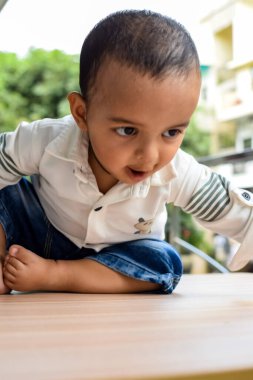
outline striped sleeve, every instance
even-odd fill
[[[222,176],[216,173],[211,173],[210,178],[206,182],[191,198],[188,204],[184,207],[184,211],[191,214],[197,218],[204,221],[211,222],[217,219],[230,203],[229,186],[229,182]]]
[[[27,173],[20,171],[17,167],[14,161],[7,152],[6,149],[6,133],[2,133],[0,136],[0,167],[6,172],[14,176],[16,176],[21,177],[26,175]]]

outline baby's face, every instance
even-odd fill
[[[171,161],[182,143],[189,121],[197,104],[200,90],[200,76],[194,71],[184,78],[168,76],[161,80],[153,79],[146,75],[144,76],[132,69],[123,66],[117,62],[111,61],[103,65],[98,74],[94,90],[87,109],[86,122],[86,127],[89,135],[91,146],[89,161],[96,178],[102,180],[103,176],[111,181],[111,187],[118,181],[129,184],[134,184],[147,178]]]

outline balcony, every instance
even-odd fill
[[[252,69],[247,69],[246,72],[240,73],[238,76],[223,82],[217,86],[217,91],[216,110],[217,118],[219,122],[225,122],[252,115],[253,113],[253,99],[252,76]],[[247,78],[245,82],[243,76],[251,77]]]

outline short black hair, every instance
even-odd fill
[[[129,67],[133,67],[144,75],[148,73],[151,77],[160,78],[166,74],[170,74],[186,76],[194,68],[199,71],[199,60],[197,51],[194,43],[190,35],[184,27],[179,23],[171,18],[152,11],[142,10],[127,10],[114,13],[102,20],[93,28],[84,41],[80,56],[80,70],[79,83],[82,96],[88,100],[91,89],[95,82],[98,71],[105,59],[109,57]]]

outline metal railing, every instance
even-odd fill
[[[174,243],[175,243],[181,247],[182,247],[193,253],[200,257],[207,262],[214,268],[220,272],[223,273],[229,273],[229,270],[222,265],[214,259],[201,250],[197,248],[191,244],[178,237],[175,237],[174,239]]]
[[[253,149],[247,149],[242,152],[238,152],[227,154],[221,155],[217,155],[204,157],[200,157],[198,160],[199,163],[212,167],[215,166],[222,164],[232,164],[250,161],[251,159],[253,162]]]

